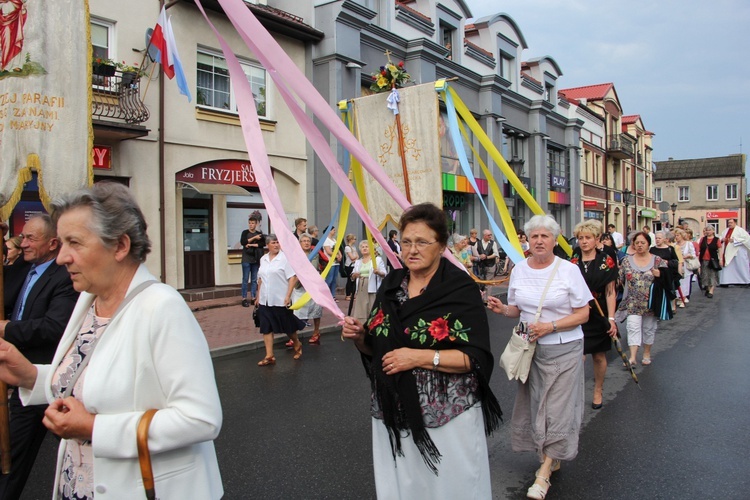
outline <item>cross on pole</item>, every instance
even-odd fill
[[[387,49],[384,53],[387,57],[389,64],[391,61],[390,55],[393,53],[391,51]]]

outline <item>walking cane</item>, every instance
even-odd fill
[[[5,475],[9,474],[11,469],[11,451],[10,442],[9,419],[8,396],[8,388],[6,382],[0,381],[0,472]],[[3,274],[3,266],[0,266],[0,297],[4,297]],[[0,320],[4,319],[4,307],[0,307]]]
[[[611,338],[612,343],[623,361],[633,380],[637,385],[640,391],[642,390],[640,386],[639,381],[635,372],[634,368],[630,362],[628,358],[623,351],[618,338],[620,335],[618,330],[616,337]],[[606,317],[603,312],[597,300],[594,297],[594,302],[599,312],[602,317]]]

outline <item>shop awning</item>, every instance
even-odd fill
[[[178,181],[177,186],[189,187],[202,194],[219,195],[231,195],[248,196],[251,194],[242,187],[231,184],[215,184],[192,182]]]

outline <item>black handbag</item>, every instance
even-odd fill
[[[708,267],[716,271],[718,271],[722,270],[722,267],[719,262],[718,258],[712,257],[711,258],[709,262]]]
[[[260,328],[260,322],[258,310],[258,306],[255,306],[252,313],[252,318],[256,328]]]

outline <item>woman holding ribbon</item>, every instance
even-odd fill
[[[345,318],[342,335],[353,341],[361,353],[370,378],[373,396],[371,400],[374,473],[378,498],[491,498],[491,490],[486,435],[498,425],[501,410],[488,385],[494,362],[490,347],[488,322],[478,287],[466,272],[442,257],[449,237],[445,215],[441,209],[429,202],[409,207],[401,216],[399,227],[404,268],[394,270],[385,277],[366,322],[350,317]]]
[[[260,332],[263,336],[265,351],[265,358],[259,362],[257,366],[265,366],[274,365],[276,361],[273,350],[274,334],[285,333],[293,343],[295,361],[300,359],[302,354],[302,343],[299,339],[297,332],[306,326],[304,322],[295,316],[289,308],[291,304],[291,296],[297,281],[296,275],[285,255],[280,248],[280,244],[275,234],[269,234],[266,238],[268,253],[261,258],[258,283],[258,294],[256,298],[255,306],[259,307],[258,312],[260,320]]]

